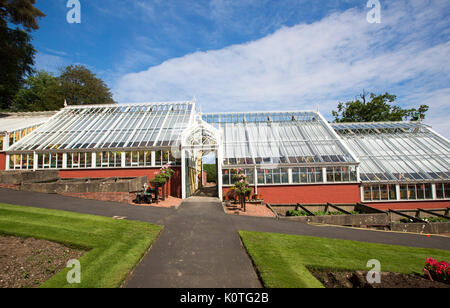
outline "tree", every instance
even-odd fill
[[[25,80],[24,85],[19,91],[15,97],[13,105],[11,106],[11,110],[15,112],[27,111],[29,112],[58,110],[64,107],[64,97],[61,90],[58,77],[53,76],[52,74],[45,71],[40,71],[35,74],[30,76]]]
[[[204,164],[203,166],[204,170],[207,174],[207,182],[210,183],[216,183],[217,181],[217,165],[215,164]]]
[[[25,76],[33,72],[35,50],[31,44],[31,38],[28,32],[39,28],[37,18],[46,16],[40,10],[34,7],[35,0],[0,0],[0,96],[0,110],[6,110],[10,108],[13,98],[21,86]],[[21,25],[25,30],[19,28],[13,29],[8,28],[8,24]]]
[[[59,79],[62,93],[64,97],[69,105],[100,104],[115,104],[111,92],[104,82],[104,81],[96,77],[90,70],[83,66],[79,65],[72,65],[65,68],[61,73]]]
[[[339,102],[337,111],[332,111],[332,114],[335,118],[335,122],[372,122],[395,121],[416,121],[423,120],[429,108],[427,105],[422,105],[417,109],[404,109],[399,106],[393,105],[397,97],[388,93],[377,95],[372,92],[368,98],[366,93],[363,93],[358,99],[344,103]]]
[[[29,34],[19,29],[13,30],[0,27],[0,106],[0,110],[8,110],[12,104],[15,95],[22,85],[25,76],[33,73],[34,57],[36,52],[32,45],[30,44],[31,38]]]
[[[37,18],[43,17],[47,16],[45,14],[34,6],[36,0],[0,0],[0,27],[7,27],[7,22],[17,25],[21,25],[28,31],[35,30],[39,29]]]

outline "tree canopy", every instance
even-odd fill
[[[28,111],[29,112],[58,110],[64,106],[64,97],[60,88],[58,77],[53,76],[52,74],[45,71],[39,71],[35,74],[30,76],[25,80],[24,85],[15,96],[14,102],[11,107],[11,111],[20,112]]]
[[[0,0],[0,27],[7,27],[8,22],[16,25],[20,25],[24,27],[27,31],[36,30],[40,28],[37,22],[37,18],[43,17],[47,16],[44,13],[35,7],[36,0]]]
[[[84,66],[78,65],[70,65],[63,70],[59,78],[61,90],[64,97],[69,105],[100,104],[115,104],[111,92],[104,82],[88,69]]]
[[[33,73],[34,57],[36,52],[31,43],[30,31],[38,29],[37,18],[45,16],[40,10],[34,7],[35,0],[0,0],[0,96],[0,110],[6,110],[10,108],[12,104],[14,96],[20,88],[26,76]],[[21,26],[24,28],[9,29],[8,24]]]
[[[40,71],[28,77],[25,81],[23,86],[18,92],[11,107],[12,111],[20,112],[31,111],[44,111],[57,110],[64,107],[64,100],[69,105],[98,104],[110,104],[115,103],[109,89],[102,80],[96,77],[90,70],[83,66],[69,66],[61,70],[61,76],[56,76],[45,71]]]
[[[355,101],[349,101],[345,103],[339,102],[337,109],[337,111],[332,111],[332,114],[335,118],[335,122],[373,122],[396,121],[416,121],[423,120],[429,108],[427,105],[421,105],[418,109],[414,108],[410,109],[404,109],[399,106],[394,105],[397,97],[388,93],[377,95],[375,93],[371,93],[368,97],[366,93],[362,93]]]

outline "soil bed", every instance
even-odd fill
[[[39,240],[31,238],[22,238],[10,236],[0,236],[0,288],[32,288],[39,287],[41,284],[66,267],[67,261],[74,259],[79,259],[86,251],[70,248],[60,244],[44,240]]]
[[[450,285],[443,283],[428,280],[418,275],[408,275],[396,273],[381,273],[381,284],[369,284],[366,279],[368,272],[359,271],[355,272],[332,272],[316,271],[312,270],[311,273],[327,288],[450,288]]]

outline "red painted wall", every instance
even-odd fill
[[[0,170],[6,170],[6,154],[2,152],[1,154],[0,152]]]
[[[323,204],[328,202],[340,204],[345,203],[356,203],[361,202],[360,189],[359,184],[351,184],[331,185],[309,185],[287,186],[258,186],[258,194],[260,194],[266,203],[281,204],[294,204],[298,203],[309,204]],[[224,197],[230,188],[223,188]]]
[[[59,174],[61,178],[67,178],[65,179],[76,178],[98,178],[121,177],[134,177],[147,176],[149,181],[154,178],[157,173],[159,173],[159,168],[126,168],[122,169],[93,169],[71,170],[60,170]],[[172,196],[181,198],[181,167],[172,167],[175,173],[170,180],[169,185],[169,194]]]
[[[374,203],[365,203],[366,205],[382,210],[386,210],[390,209],[397,210],[405,210],[421,208],[424,209],[440,209],[450,207],[450,201],[412,201],[410,202],[396,202]]]

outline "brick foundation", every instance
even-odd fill
[[[0,184],[0,188],[15,190],[20,190],[21,186],[20,184]]]
[[[159,173],[160,168],[125,168],[123,169],[93,169],[71,170],[63,170],[59,171],[59,176],[63,179],[86,178],[101,178],[120,177],[122,178],[147,176],[149,182],[155,177],[156,173]],[[171,167],[175,172],[169,182],[169,195],[176,197],[181,198],[181,167]]]
[[[284,204],[294,204],[298,203],[309,204],[326,204],[327,202],[340,204],[349,203],[357,203],[361,202],[360,187],[358,184],[347,184],[335,185],[329,184],[325,185],[296,185],[258,186],[258,194],[261,195],[265,203]],[[225,197],[230,188],[223,188],[223,195]]]

